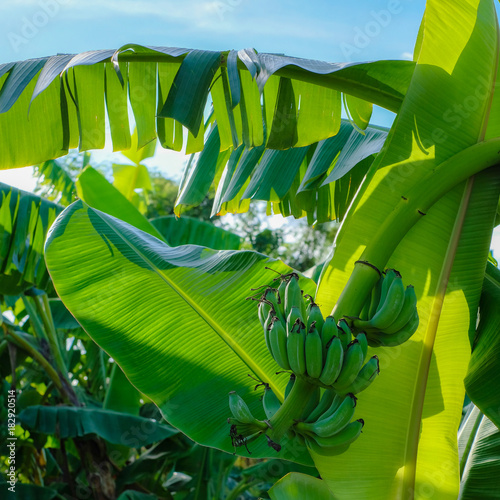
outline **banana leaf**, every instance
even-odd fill
[[[78,196],[88,204],[97,209],[119,218],[156,237],[163,241],[163,236],[139,211],[120,191],[105,179],[105,177],[92,167],[88,165],[79,176],[76,183]]]
[[[1,232],[0,245],[0,294],[9,295],[17,295],[34,286],[40,289],[44,289],[49,286],[50,280],[43,257],[43,245],[50,226],[63,207],[33,194],[22,191],[0,182],[0,228]]]
[[[361,436],[345,454],[337,457],[313,456],[320,473],[337,498],[377,499],[425,497],[442,500],[457,498],[459,485],[456,433],[460,421],[464,392],[463,382],[470,356],[469,332],[475,331],[478,306],[499,193],[499,171],[491,169],[454,188],[428,210],[426,215],[404,236],[386,266],[400,270],[405,284],[413,284],[417,293],[420,325],[413,338],[398,348],[370,348],[369,356],[378,354],[382,371],[377,381],[360,396],[356,413],[367,422]],[[446,159],[493,134],[498,135],[494,118],[498,113],[498,102],[492,99],[498,58],[498,30],[493,2],[480,0],[446,3],[429,0],[416,52],[417,64],[403,104],[382,151],[372,165],[337,237],[334,256],[322,272],[316,299],[326,315],[332,310],[361,254],[381,225],[411,186],[418,186],[423,177]],[[467,120],[455,115],[456,105],[473,102]],[[356,316],[360,311],[345,310],[343,314]]]
[[[15,487],[15,493],[8,491],[8,489],[11,485],[6,482],[0,482],[0,487],[3,491],[7,491],[6,496],[4,497],[8,500],[43,500],[64,499],[64,497],[55,490],[47,487],[37,486],[39,485],[16,482]]]
[[[359,64],[329,63],[264,53],[258,54],[252,49],[220,52],[163,47],[151,47],[129,44],[114,50],[89,51],[81,54],[59,55],[0,65],[0,169],[12,168],[35,164],[62,156],[72,147],[82,150],[101,149],[105,146],[105,128],[106,114],[110,125],[114,151],[131,148],[128,101],[137,127],[139,149],[157,138],[163,147],[181,151],[184,142],[182,128],[188,129],[189,148],[193,152],[203,149],[202,116],[210,92],[217,122],[221,131],[221,150],[242,144],[249,148],[262,145],[268,140],[263,127],[264,120],[274,147],[303,146],[333,136],[339,128],[341,107],[340,93],[345,92],[366,101],[397,111],[406,92],[415,64],[409,61],[385,61]],[[287,113],[287,127],[283,128],[284,118],[280,110],[288,108],[294,111]],[[268,111],[263,114],[261,104],[262,92]],[[295,130],[292,142],[285,132],[289,129]],[[140,98],[144,89],[148,90],[144,98]]]
[[[123,492],[118,496],[117,500],[154,500],[157,498],[155,495],[144,493],[139,491],[131,490],[127,490]]]
[[[90,434],[96,434],[110,443],[124,445],[130,447],[139,448],[174,435],[179,432],[168,425],[159,423],[154,420],[119,412],[92,408],[55,406],[29,406],[19,414],[19,421],[26,427],[40,433],[57,435],[60,439],[86,436]]]
[[[38,182],[39,186],[43,187],[45,192],[44,197],[52,200],[57,199],[58,202],[64,205],[67,205],[74,201],[74,194],[76,190],[74,180],[66,167],[62,162],[55,160],[48,160],[36,166],[36,171],[38,178]],[[55,196],[51,194],[55,192]]]
[[[258,320],[256,303],[247,299],[255,287],[272,283],[276,276],[268,267],[285,274],[292,271],[288,266],[251,251],[218,251],[192,245],[171,248],[150,235],[78,201],[66,209],[53,227],[46,244],[46,259],[58,294],[89,335],[117,362],[133,385],[157,404],[167,421],[198,443],[233,453],[227,420],[229,415],[228,393],[234,389],[246,400],[257,418],[264,418],[260,391],[254,391],[255,381],[247,376],[268,382],[281,401],[289,376],[276,373],[276,364],[266,348],[261,326]],[[312,465],[307,450],[285,443],[280,458]],[[268,447],[265,439],[250,443],[251,457],[275,457],[275,451]],[[314,293],[314,281],[301,277],[301,286],[305,293]],[[249,455],[245,450],[239,449],[239,453]]]
[[[306,498],[312,500],[335,500],[335,498],[324,481],[298,472],[293,472],[288,474],[278,481],[269,491],[270,500],[285,500],[302,498]]]
[[[179,190],[174,213],[179,214],[187,208],[199,204],[207,195],[211,188],[216,192],[211,215],[223,215],[227,213],[242,213],[247,211],[251,200],[265,200],[274,213],[297,218],[307,216],[309,221],[321,223],[335,219],[342,219],[369,167],[387,137],[387,130],[379,127],[368,127],[364,133],[360,133],[346,120],[341,120],[338,132],[332,137],[310,145],[282,150],[260,147],[249,149],[241,146],[222,151],[218,154],[220,139],[219,133],[220,127],[216,127],[211,130],[204,150],[193,165],[191,161],[187,166]]]
[[[61,300],[57,298],[49,299],[49,304],[55,328],[60,329],[68,329],[72,330],[77,329],[82,327],[79,324],[67,309]]]
[[[190,217],[185,217],[177,218],[174,216],[164,216],[159,218],[150,219],[151,224],[161,233],[170,246],[174,247],[182,245],[195,244],[218,250],[236,250],[240,248],[241,243],[241,239],[238,235],[207,222]]]
[[[500,429],[500,394],[498,390],[491,390],[500,387],[500,376],[498,368],[498,361],[500,357],[500,312],[499,308],[500,302],[500,271],[492,264],[488,262],[481,295],[479,321],[477,332],[473,340],[473,349],[465,381],[465,387],[468,395],[480,409],[496,426]]]
[[[460,456],[461,487],[458,500],[472,500],[476,499],[487,500],[499,499],[500,495],[500,431],[475,405],[471,404],[468,412],[463,421],[459,432],[458,441]]]

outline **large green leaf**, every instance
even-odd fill
[[[331,125],[332,113],[337,123],[340,119],[340,91],[393,110],[398,110],[414,69],[414,63],[407,61],[386,61],[356,64],[336,64],[256,52],[252,50],[218,52],[161,47],[152,48],[129,44],[115,50],[92,51],[76,55],[61,55],[0,65],[0,168],[11,168],[34,164],[64,155],[70,148],[91,149],[104,147],[106,113],[109,121],[114,151],[131,148],[127,103],[129,99],[138,129],[139,146],[143,146],[158,136],[163,147],[181,150],[183,141],[182,126],[188,129],[193,153],[202,149],[204,140],[199,131],[209,91],[214,102],[215,118],[223,130],[222,149],[243,143],[248,147],[260,146],[265,140],[263,118],[268,121],[267,128],[275,147],[303,146],[333,136],[339,128]],[[282,137],[283,118],[274,108],[280,87],[288,90],[280,94],[280,106],[284,109],[291,103],[299,103],[287,115],[296,132],[293,140]],[[263,91],[269,110],[262,115],[260,95]]]
[[[15,488],[14,492],[5,493],[5,498],[8,500],[44,500],[63,499],[64,497],[60,495],[56,490],[32,484],[16,482]],[[11,485],[6,482],[0,482],[0,487],[4,491],[8,491],[8,489]]]
[[[49,304],[54,325],[56,329],[72,329],[70,330],[81,328],[79,324],[66,308],[60,299],[54,298],[49,300]]]
[[[471,404],[459,431],[458,442],[460,453],[460,464],[461,480],[459,500],[492,500],[500,498],[500,431],[477,407]]]
[[[43,245],[50,226],[58,214],[63,210],[62,206],[43,199],[36,195],[22,191],[0,182],[0,275],[0,294],[16,295],[33,286],[43,289],[48,285],[50,279],[46,269],[43,257]]]
[[[87,166],[79,176],[76,183],[78,196],[89,205],[97,209],[119,218],[156,237],[163,240],[163,236],[158,231],[138,210],[120,191],[106,180],[102,174],[90,166]]]
[[[62,162],[54,160],[48,160],[36,166],[36,171],[38,178],[38,185],[44,187],[47,193],[43,194],[46,196],[50,194],[51,199],[57,198],[60,203],[64,205],[67,205],[74,201],[75,185],[74,180],[64,164]],[[55,197],[51,194],[55,192]]]
[[[177,433],[177,430],[165,424],[161,424],[154,420],[119,412],[94,408],[51,406],[41,406],[35,405],[27,408],[19,414],[19,421],[28,428],[41,433],[56,435],[62,439],[86,436],[90,434],[96,434],[111,443],[138,448],[169,437]]]
[[[229,391],[235,390],[246,399],[255,415],[264,418],[260,396],[248,374],[269,383],[281,399],[288,376],[276,374],[278,367],[266,349],[255,302],[246,300],[254,287],[272,282],[276,275],[266,265],[282,273],[291,272],[287,266],[257,253],[248,251],[217,251],[198,246],[169,247],[154,237],[78,201],[66,209],[53,226],[46,244],[46,260],[58,294],[89,335],[118,363],[134,386],[157,404],[167,421],[199,443],[233,452],[227,423]],[[310,463],[308,452],[285,445],[279,457],[303,463]],[[252,457],[276,456],[263,440],[251,444]],[[301,284],[306,293],[314,292],[314,282],[303,277]]]
[[[324,481],[311,476],[296,472],[291,472],[278,481],[269,491],[269,495],[272,500],[286,500],[307,498],[309,500],[335,500],[335,498]]]
[[[498,368],[498,362],[500,358],[500,308],[500,271],[493,264],[488,263],[483,285],[480,303],[480,319],[476,335],[473,341],[473,350],[465,380],[465,385],[468,395],[484,414],[500,428],[500,395],[498,389],[500,385],[500,372]]]
[[[308,146],[291,148],[283,151],[275,149],[232,147],[219,153],[220,128],[211,131],[204,150],[193,165],[191,161],[184,174],[187,180],[180,188],[180,195],[176,202],[176,212],[180,212],[183,207],[199,203],[205,198],[212,187],[216,191],[211,214],[240,213],[248,210],[250,199],[268,201],[274,212],[287,216],[293,214],[296,218],[307,216],[310,221],[324,222],[343,217],[374,157],[379,151],[387,136],[387,129],[368,127],[364,134],[359,133],[347,120],[342,120],[337,135]]]
[[[190,217],[185,217],[177,218],[174,216],[164,216],[149,220],[151,224],[162,234],[169,245],[174,247],[182,245],[192,244],[201,245],[218,250],[236,250],[240,248],[241,242],[241,238],[237,235],[231,232],[218,227],[210,223]]]
[[[475,330],[477,310],[499,191],[499,173],[492,170],[456,187],[435,204],[421,221],[409,231],[386,264],[401,271],[405,284],[413,284],[418,295],[419,329],[409,342],[397,348],[372,349],[370,354],[379,354],[382,372],[377,381],[360,396],[356,414],[367,422],[361,437],[340,457],[314,457],[317,468],[337,497],[363,499],[414,498],[456,499],[459,485],[456,433],[460,420],[464,392],[463,381],[470,355],[469,330]],[[320,278],[317,300],[326,314],[332,310],[364,248],[369,245],[377,230],[409,189],[447,158],[485,138],[498,56],[496,19],[493,1],[464,1],[450,3],[428,1],[417,64],[403,104],[384,147],[373,164],[337,238],[334,256]],[[457,105],[475,101],[466,120],[454,115]],[[356,316],[360,311],[343,311]],[[486,86],[477,91],[481,82]],[[362,462],[363,474],[358,472]]]

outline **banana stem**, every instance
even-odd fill
[[[61,375],[67,379],[67,369],[62,355],[61,348],[53,320],[47,295],[45,293],[41,296],[35,296],[34,301],[38,312],[44,326],[46,337],[50,345],[55,364]]]
[[[2,326],[7,340],[13,343],[24,350],[34,360],[43,368],[60,394],[62,399],[67,403],[69,403],[70,399],[64,386],[60,379],[59,375],[49,362],[45,358],[42,354],[37,351],[31,344],[4,324]]]
[[[423,218],[431,206],[457,185],[474,175],[485,169],[500,164],[500,139],[496,138],[478,143],[460,152],[440,164],[402,196],[399,202],[380,227],[363,252],[337,302],[332,311],[332,315],[338,320],[346,315],[357,316],[360,312],[370,292],[395,249],[406,234],[418,221]]]
[[[269,421],[271,429],[267,434],[274,442],[279,443],[287,431],[293,424],[295,420],[299,419],[303,411],[307,405],[315,387],[302,377],[297,377],[289,394],[283,404]]]
[[[31,298],[23,295],[22,300],[26,310],[29,316],[29,320],[32,325],[34,334],[37,338],[46,340],[48,343],[48,339],[44,327],[35,307],[34,307],[32,303]]]

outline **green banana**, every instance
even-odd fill
[[[335,392],[335,396],[331,404],[327,410],[317,418],[318,421],[324,419],[328,418],[334,413],[335,413],[346,397],[346,395],[341,395],[337,393],[334,391],[332,392]]]
[[[376,313],[370,320],[366,321],[355,319],[352,321],[355,328],[365,331],[374,330],[382,331],[396,320],[402,309],[405,297],[405,290],[401,276],[396,276],[393,281],[387,293],[385,300]]]
[[[273,416],[281,406],[281,403],[268,384],[266,384],[264,390],[264,394],[262,399],[264,411],[268,419],[271,419]]]
[[[372,325],[378,330],[383,331],[396,320],[400,313],[404,304],[405,296],[405,290],[402,279],[401,277],[395,277],[387,294],[385,302],[379,310],[371,320]]]
[[[287,348],[287,337],[285,328],[282,322],[278,320],[279,321],[273,321],[269,331],[269,339],[271,346],[272,350],[272,354],[274,358],[281,368],[285,370],[290,370],[290,366],[288,361]]]
[[[354,339],[348,346],[344,356],[343,365],[340,374],[335,382],[334,381],[333,387],[335,390],[340,391],[352,384],[358,375],[364,361],[363,350],[358,340]]]
[[[303,295],[303,290],[301,290],[301,299],[300,308],[302,316],[304,319],[307,318],[307,306],[305,298]]]
[[[333,402],[336,396],[336,394],[333,390],[325,389],[321,397],[320,401],[316,407],[305,420],[305,422],[312,422],[316,421],[319,417],[329,409]]]
[[[271,355],[273,355],[272,352],[272,348],[269,336],[269,331],[273,321],[274,316],[273,315],[272,311],[270,310],[267,317],[264,327],[265,340],[267,348]]]
[[[404,298],[404,303],[400,312],[396,319],[387,327],[383,329],[384,333],[391,334],[395,333],[402,329],[408,322],[413,316],[416,309],[417,303],[417,299],[415,291],[413,285],[408,285],[406,288]]]
[[[277,292],[277,296],[279,307],[280,307],[280,311],[284,318],[285,318],[289,315],[285,312],[285,293],[287,285],[287,281],[285,278],[281,278],[281,281],[279,286],[278,287]]]
[[[258,315],[259,321],[261,324],[263,328],[265,323],[266,317],[263,317],[262,306],[263,303],[261,301],[258,305]]]
[[[334,336],[338,336],[338,330],[334,316],[328,316],[325,320],[321,332],[321,336],[324,356],[326,353],[326,346]]]
[[[295,325],[298,319],[302,324],[303,322],[303,318],[301,313],[300,308],[299,308],[295,306],[291,308],[290,312],[287,317],[287,321],[286,326],[288,336],[289,335],[294,325]]]
[[[356,341],[357,339],[360,344],[363,352],[363,363],[366,358],[367,355],[368,343],[366,334],[363,331],[356,336]]]
[[[261,316],[264,321],[264,324],[268,316],[270,311],[274,308],[272,306],[265,298],[265,293],[264,295],[261,300],[260,300],[258,309]]]
[[[371,302],[371,297],[369,297],[365,302],[361,311],[359,315],[359,317],[361,320],[365,320],[369,319],[369,313]]]
[[[357,329],[362,330],[369,327],[366,324],[377,312],[381,308],[385,301],[387,294],[392,283],[395,278],[401,274],[394,269],[387,269],[377,282],[371,292],[370,307],[367,319],[361,318],[354,322],[354,325]]]
[[[363,366],[358,375],[352,384],[343,392],[348,393],[357,394],[362,391],[369,387],[379,373],[380,372],[378,356],[375,355]]]
[[[294,384],[296,377],[296,376],[293,372],[290,376],[289,380],[286,387],[285,386],[285,390],[284,394],[285,398],[286,399],[290,392]]]
[[[305,341],[305,357],[307,374],[313,378],[318,378],[321,374],[323,366],[322,341],[317,329],[313,323],[310,330],[308,332]]]
[[[327,346],[326,359],[320,376],[319,378],[320,382],[328,386],[334,383],[341,371],[343,362],[344,352],[340,339],[337,337],[333,337]]]
[[[372,318],[376,312],[380,303],[381,297],[381,293],[382,285],[384,281],[384,277],[382,275],[372,290],[370,300],[370,305],[367,318],[366,319]]]
[[[324,323],[324,319],[318,304],[312,303],[307,318],[306,328],[308,332],[312,324],[315,323],[315,326],[319,334],[321,334]]]
[[[306,335],[304,325],[299,321],[291,330],[287,339],[287,354],[290,367],[293,372],[298,375],[303,375],[306,371],[306,358],[305,349]],[[296,308],[292,308],[293,311]]]
[[[252,414],[249,408],[246,403],[234,390],[229,393],[229,407],[231,412],[235,419],[242,423],[251,424],[255,423],[257,420]]]
[[[387,269],[385,272],[385,276],[382,281],[381,286],[380,296],[379,303],[375,312],[376,313],[383,305],[386,299],[389,290],[392,284],[393,280],[397,277],[401,277],[401,274],[397,270],[393,269]],[[372,317],[375,315],[373,313]]]
[[[419,317],[417,312],[415,309],[414,315],[402,329],[395,333],[389,334],[382,332],[375,332],[367,334],[369,346],[370,345],[374,347],[383,346],[391,346],[389,347],[397,346],[409,340],[418,328],[419,322]]]
[[[355,412],[356,402],[356,398],[351,394],[349,394],[335,412],[327,418],[323,418],[315,422],[310,423],[304,422],[297,422],[296,427],[297,431],[303,434],[307,434],[316,435],[320,437],[328,437],[338,433],[349,424]]]
[[[285,322],[286,318],[282,313],[281,310],[277,295],[276,296],[277,290],[272,288],[267,288],[264,294],[263,300],[268,301],[274,311],[274,313],[281,321]]]
[[[318,436],[306,436],[306,443],[316,454],[331,456],[345,451],[351,443],[357,439],[361,433],[365,422],[361,419],[359,419],[347,425],[341,432],[325,438]]]
[[[319,403],[321,395],[321,390],[319,386],[316,386],[312,391],[309,398],[308,402],[298,420],[304,420],[312,413]]]
[[[300,288],[298,274],[292,273],[286,286],[285,293],[285,301],[284,305],[286,317],[290,314],[292,307],[296,307],[301,308],[302,302],[302,292]]]
[[[348,345],[352,340],[352,333],[347,321],[343,318],[339,321],[338,326],[339,338],[345,351]]]

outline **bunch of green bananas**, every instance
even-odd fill
[[[349,446],[361,433],[364,423],[362,419],[351,421],[355,413],[356,397],[352,394],[341,396],[331,390],[325,390],[320,401],[312,413],[303,421],[298,421],[291,430],[300,439],[304,440],[308,447],[317,453],[329,455],[343,453]]]
[[[360,434],[364,424],[363,419],[353,420],[356,403],[355,395],[366,389],[379,374],[379,360],[376,355],[366,361],[368,346],[398,345],[407,340],[417,329],[419,320],[416,308],[416,296],[412,285],[404,288],[400,273],[393,269],[386,271],[374,288],[359,317],[344,317],[337,322],[333,316],[323,317],[319,307],[311,296],[304,296],[299,284],[299,276],[295,273],[279,276],[280,283],[277,288],[267,287],[261,296],[251,298],[259,301],[258,313],[269,352],[283,370],[292,372],[285,393],[285,400],[282,405],[267,383],[263,383],[265,392],[262,399],[266,420],[261,421],[255,418],[243,399],[233,391],[229,395],[229,406],[233,416],[227,420],[231,426],[230,435],[234,446],[245,446],[260,435],[266,435],[269,445],[278,451],[282,448],[278,442],[274,442],[268,434],[280,442],[284,429],[289,439],[295,439],[321,455],[342,453]],[[307,388],[307,395],[300,396],[301,406],[295,406],[296,397],[289,397],[297,380],[298,394],[304,394],[302,389]],[[286,422],[281,431],[276,431],[277,422]]]
[[[351,318],[353,328],[357,331],[362,331],[366,333],[368,342],[372,347],[383,346],[397,346],[408,340],[417,330],[419,323],[419,318],[416,306],[417,300],[414,288],[411,284],[405,290],[400,272],[389,268],[381,277],[364,306],[359,318]]]
[[[259,318],[263,327],[268,350],[281,368],[292,371],[295,375],[305,378],[310,382],[324,388],[333,388],[338,392],[343,394],[360,392],[368,387],[379,372],[378,357],[374,356],[364,365],[368,346],[366,333],[359,333],[354,339],[350,327],[344,318],[337,323],[333,316],[323,317],[319,307],[310,296],[303,297],[298,281],[298,274],[283,275],[279,289],[267,288],[260,299],[259,310]],[[307,297],[310,303],[305,305]]]
[[[290,440],[295,439],[320,454],[343,453],[361,433],[364,423],[362,419],[351,421],[354,416],[357,398],[352,394],[341,395],[330,389],[324,390],[320,398],[320,388],[316,387],[307,405],[304,409],[300,419],[296,420],[287,434]],[[268,384],[263,384],[265,388],[262,400],[264,409],[267,419],[262,422],[254,417],[245,401],[233,391],[229,393],[229,407],[233,417],[227,420],[231,425],[230,436],[234,447],[245,446],[261,435],[265,435],[271,427],[270,420],[282,406],[280,402]],[[290,392],[296,377],[293,373],[285,390],[285,400]],[[274,442],[266,435],[269,445],[277,451],[281,449],[280,445]]]

